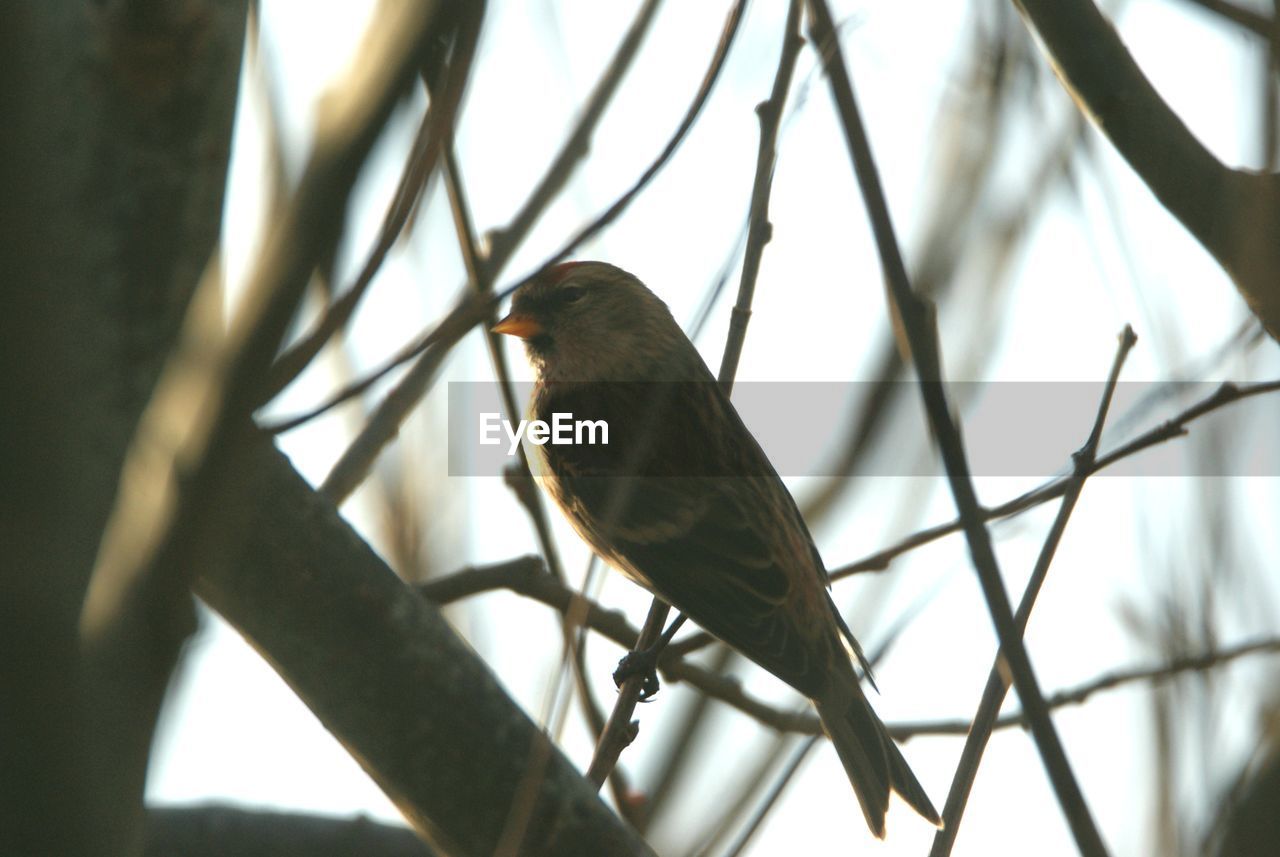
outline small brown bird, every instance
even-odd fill
[[[580,534],[602,558],[812,700],[845,769],[872,832],[882,839],[890,789],[898,792],[919,814],[938,826],[939,815],[863,693],[845,642],[867,670],[862,651],[829,596],[827,572],[793,498],[665,304],[630,273],[600,261],[560,263],[516,291],[511,312],[493,330],[522,338],[538,377],[531,404],[535,418],[551,423],[554,413],[572,413],[574,419],[606,420],[610,433],[608,445],[537,445],[539,477]]]

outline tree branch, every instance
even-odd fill
[[[1226,167],[1203,146],[1155,90],[1124,45],[1115,29],[1091,0],[1013,0],[1043,41],[1065,86],[1158,199],[1230,275],[1253,312],[1275,339],[1280,337],[1280,243],[1274,239],[1280,228],[1280,174],[1251,172]]]
[[[1191,656],[1175,658],[1168,663],[1109,672],[1075,687],[1056,692],[1047,698],[1046,703],[1053,709],[1082,704],[1096,693],[1140,682],[1158,683],[1171,680],[1185,673],[1207,671],[1253,654],[1280,654],[1280,638],[1268,638]],[[962,720],[895,724],[890,727],[891,734],[904,739],[916,736],[966,735],[973,727],[973,723]],[[1029,722],[1023,712],[1014,712],[998,717],[993,727],[996,731],[1016,726],[1026,728]]]
[[[142,857],[259,857],[263,855],[305,854],[311,857],[435,857],[440,853],[426,845],[412,830],[359,817],[342,819],[316,815],[244,809],[217,804],[148,808],[145,843],[141,853]]]
[[[423,117],[394,194],[368,257],[352,285],[328,307],[316,325],[274,361],[264,382],[263,403],[271,400],[293,381],[310,363],[334,334],[349,321],[393,246],[407,226],[437,164],[444,141],[451,137],[473,60],[482,5],[472,5],[467,8],[474,25],[454,30],[452,42],[452,54],[445,66],[446,81],[432,93],[430,105]]]
[[[487,667],[434,608],[404,585],[338,514],[332,504],[311,488],[263,438],[241,459],[238,480],[256,476],[261,486],[235,493],[241,518],[255,522],[240,559],[201,568],[195,582],[196,592],[246,637],[397,805],[408,821],[435,846],[448,854],[492,856],[513,810],[531,761],[543,760],[522,842],[527,854],[649,855],[648,846],[618,820],[541,730],[511,701]]]
[[[1280,392],[1280,380],[1247,384],[1223,383],[1210,395],[1099,458],[1088,468],[1086,475],[1092,475],[1116,463],[1157,445],[1186,435],[1192,422],[1227,405],[1256,396]],[[892,561],[903,554],[961,530],[961,523],[958,519],[918,531],[895,544],[831,572],[832,579],[837,580],[854,574],[886,570]],[[1011,517],[1064,495],[1071,477],[1064,476],[1053,479],[1034,489],[996,506],[983,510],[984,520],[991,521]]]
[[[1101,436],[1123,364],[1137,340],[1132,328],[1125,325],[1090,434],[1082,448],[1074,457],[1074,471],[1067,484],[1062,502],[1025,587],[1015,618],[1018,633],[1024,636],[1031,612],[1070,517],[1082,491],[1090,468],[1095,462]],[[930,857],[947,857],[951,852],[977,771],[994,725],[1010,685],[1008,672],[1004,667],[1002,647],[997,653],[953,779],[943,813],[943,825],[935,835]]]
[[[894,315],[900,320],[918,376],[925,409],[944,462],[950,486],[989,611],[1019,695],[1031,719],[1033,735],[1046,770],[1082,854],[1097,857],[1107,853],[1049,715],[1035,675],[1015,623],[982,511],[974,489],[963,442],[945,396],[933,306],[913,291],[904,266],[874,162],[830,14],[823,0],[809,0],[812,39],[820,52],[871,224],[889,290]]]
[[[531,555],[488,566],[469,568],[415,587],[427,599],[442,605],[496,589],[506,589],[564,612],[574,598],[581,597],[544,572],[540,558]],[[748,695],[736,679],[708,671],[686,659],[672,646],[663,652],[658,664],[662,676],[670,681],[684,681],[707,696],[724,703],[776,730],[808,735],[823,734],[817,717],[807,710],[785,711]],[[1058,691],[1045,700],[1050,709],[1081,703],[1098,692],[1141,681],[1163,681],[1185,672],[1205,671],[1252,654],[1280,653],[1280,638],[1267,638],[1193,656],[1175,658],[1168,663],[1111,672],[1076,687]],[[585,625],[626,649],[635,648],[639,632],[620,612],[605,609],[589,601]],[[891,724],[888,729],[900,741],[919,736],[968,735],[975,723],[967,720],[941,720]],[[997,730],[1029,724],[1024,714],[1017,712],[997,719],[992,728]]]
[[[737,301],[733,310],[717,380],[727,394],[731,394],[750,316],[754,292],[765,245],[771,240],[772,230],[768,210],[777,158],[777,141],[797,61],[804,42],[800,29],[802,0],[791,0],[785,21],[777,68],[768,98],[755,108],[761,129],[747,223],[747,233]],[[691,755],[689,750],[701,736],[706,723],[709,696],[697,696],[670,731],[673,739],[662,752],[651,792],[640,819],[642,832],[662,810]],[[735,650],[723,644],[716,648],[709,670],[714,673],[723,673],[738,656]]]
[[[366,474],[379,453],[394,436],[411,407],[423,394],[445,354],[470,327],[487,316],[493,301],[506,297],[534,276],[536,272],[487,301],[472,295],[464,298],[438,327],[402,355],[371,376],[331,399],[318,413],[328,409],[364,389],[396,365],[419,355],[418,361],[406,377],[377,408],[369,423],[338,460],[326,481],[326,492],[336,497],[345,497]],[[666,164],[698,117],[722,68],[745,7],[745,0],[737,0],[731,11],[710,66],[686,114],[665,147],[634,184],[605,211],[579,231],[541,267],[539,271],[565,258],[582,243],[615,220]],[[298,425],[303,420],[291,420],[290,427]]]
[[[149,588],[127,606],[130,619],[86,644],[77,631],[83,600],[130,438],[175,339],[202,268],[218,240],[245,29],[245,2],[218,3],[37,3],[9,9],[0,33],[0,103],[6,127],[0,138],[0,379],[0,543],[5,569],[0,574],[0,755],[0,839],[5,853],[112,856],[130,853],[140,836],[145,778],[155,723],[182,641],[195,625],[190,598],[165,587]]]
[[[789,4],[777,69],[769,97],[757,106],[756,111],[760,125],[759,145],[748,218],[748,232],[737,300],[733,310],[718,379],[727,394],[731,393],[750,317],[753,296],[765,245],[771,240],[772,230],[768,212],[777,153],[777,140],[782,116],[798,56],[805,42],[800,30],[801,0],[793,0]]]
[[[623,750],[633,742],[638,732],[638,723],[630,720],[648,677],[642,672],[637,672],[626,679],[619,689],[618,698],[603,731],[599,737],[587,774],[588,779],[598,788],[615,766]],[[659,598],[655,597],[652,602],[644,625],[637,639],[635,649],[643,650],[654,645],[663,631],[671,607]]]
[[[714,54],[692,102],[675,132],[657,158],[626,193],[591,223],[578,232],[549,260],[543,264],[542,269],[566,257],[588,237],[606,226],[622,213],[634,198],[667,163],[697,119],[719,77],[744,15],[746,0],[737,0],[731,7]],[[604,730],[599,738],[588,774],[589,778],[598,785],[602,783],[622,752],[635,738],[637,726],[629,721],[646,676],[637,673],[624,682]],[[662,626],[670,607],[655,595],[637,645],[644,648],[654,644],[663,630]]]
[[[451,142],[447,149],[445,180],[458,242],[472,288],[477,295],[487,296],[492,293],[491,265],[480,247],[464,183]],[[518,446],[518,465],[506,477],[533,525],[547,568],[562,583],[567,579],[551,527],[544,498],[535,486],[524,447]],[[560,613],[563,651],[562,656],[572,674],[588,727],[597,742],[605,727],[605,718],[592,694],[584,674],[578,646],[578,632],[581,625],[580,610],[571,609]],[[512,415],[520,413],[508,362],[498,334],[491,329],[497,312],[491,310],[482,331],[507,413]],[[611,772],[610,781],[616,805],[626,814],[628,805],[625,799],[629,786],[620,772]],[[637,40],[656,7],[653,2],[642,8],[630,34]],[[530,201],[526,211],[540,211],[545,202]],[[629,37],[620,50],[634,50],[636,46]],[[585,124],[578,127],[583,134],[589,134],[590,125]],[[565,175],[559,181],[566,179],[572,162],[566,160]],[[559,185],[544,182],[539,189]],[[522,235],[532,221],[516,234]],[[607,73],[606,80],[614,75]]]
[[[573,130],[568,136],[548,169],[517,213],[505,227],[495,230],[490,237],[489,259],[502,265],[509,259],[550,202],[559,194],[579,163],[588,154],[595,129],[631,65],[659,7],[661,0],[645,0],[605,71],[594,88]],[[498,271],[490,269],[490,278],[495,277]]]

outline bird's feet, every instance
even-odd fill
[[[660,652],[665,645],[665,641],[660,641],[660,645],[652,646],[646,649],[629,651],[620,661],[613,674],[615,685],[620,688],[629,679],[636,676],[643,676],[638,701],[647,703],[658,693],[660,686],[656,668]]]
[[[616,686],[621,687],[626,680],[637,675],[643,675],[643,681],[638,698],[639,702],[648,702],[656,695],[660,688],[656,670],[659,657],[679,629],[686,621],[686,614],[680,613],[648,648],[631,651],[621,659],[613,675]]]

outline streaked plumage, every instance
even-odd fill
[[[897,791],[924,817],[936,824],[939,816],[864,695],[842,637],[862,660],[861,652],[830,598],[825,568],[794,500],[702,360],[661,301],[632,275],[605,263],[583,262],[558,265],[516,292],[511,314],[494,329],[523,337],[538,376],[532,406],[536,418],[550,420],[552,412],[571,412],[575,419],[607,420],[611,434],[609,446],[540,445],[540,479],[581,535],[601,557],[814,701],[857,795],[870,829],[882,838],[890,788]]]

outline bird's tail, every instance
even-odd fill
[[[850,665],[848,676],[832,681],[829,690],[815,700],[818,715],[835,748],[854,790],[871,831],[880,839],[885,835],[884,821],[888,806],[890,790],[896,791],[916,812],[936,826],[941,826],[940,816],[859,686]]]

